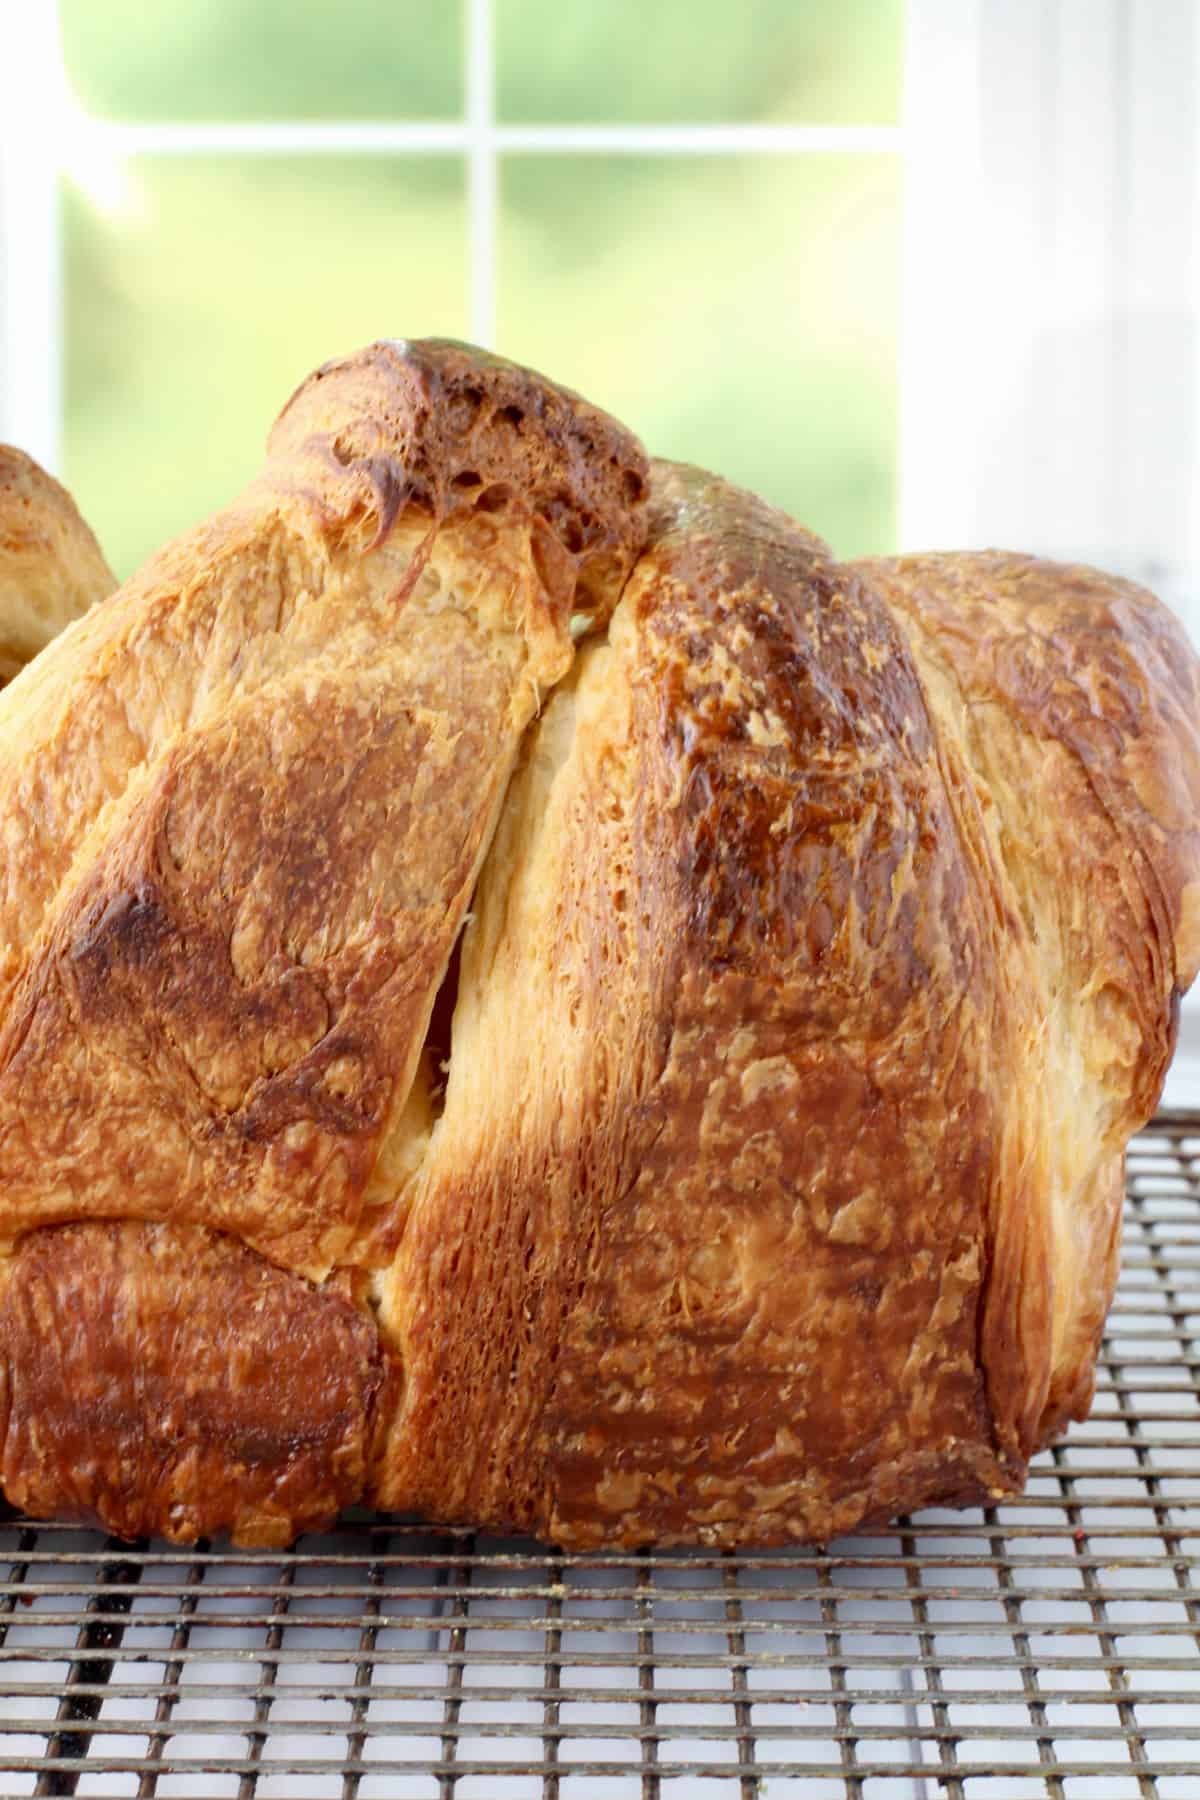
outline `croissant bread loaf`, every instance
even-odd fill
[[[1095,1354],[1116,1274],[1124,1144],[1154,1108],[1200,951],[1200,667],[1173,617],[1142,589],[1091,570],[997,552],[842,562],[782,513],[704,471],[652,462],[623,426],[549,380],[467,346],[384,341],[316,371],[279,415],[262,472],[228,509],[171,545],[43,652],[0,696],[0,1481],[12,1505],[181,1541],[224,1530],[246,1545],[281,1545],[354,1503],[529,1531],[565,1545],[823,1540],[872,1517],[1018,1490],[1031,1454],[1090,1404]],[[75,610],[86,583],[79,544],[49,538],[12,577],[39,618]]]
[[[99,600],[112,593],[117,584],[92,533],[65,489],[23,452],[0,443],[0,688],[13,678],[55,635]]]

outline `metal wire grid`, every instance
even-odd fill
[[[388,1521],[360,1521],[287,1554],[127,1545],[69,1528],[15,1521],[0,1528],[0,1791],[6,1794],[449,1796],[633,1797],[794,1795],[1021,1800],[1023,1796],[1200,1796],[1200,1112],[1160,1118],[1131,1148],[1123,1275],[1103,1354],[1095,1415],[1039,1461],[1023,1498],[973,1512],[928,1512],[820,1553],[575,1555]]]

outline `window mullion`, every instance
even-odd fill
[[[466,0],[466,118],[468,129],[468,171],[469,314],[471,338],[489,349],[495,343],[498,182],[495,107],[494,24],[492,0]]]

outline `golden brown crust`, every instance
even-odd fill
[[[921,685],[896,624],[869,588],[778,512],[698,471],[659,469],[653,535],[612,623],[610,645],[585,653],[577,679],[551,702],[510,796],[466,938],[446,1106],[382,1311],[406,1361],[406,1394],[383,1485],[384,1500],[528,1526],[568,1543],[813,1538],[936,1496],[1012,1485],[1020,1466],[992,1437],[976,1350],[989,1184],[1000,1178],[993,1056],[1001,1031],[994,972],[1003,925],[957,830]]]
[[[1023,558],[944,556],[844,567],[783,516],[709,476],[657,465],[651,537],[602,645],[586,650],[530,737],[483,875],[463,956],[447,1097],[380,1315],[406,1358],[405,1402],[381,1466],[385,1502],[533,1529],[566,1544],[814,1539],[927,1502],[988,1497],[1018,1486],[1033,1448],[1089,1403],[1096,1345],[1116,1271],[1123,1143],[1154,1103],[1173,1038],[1176,992],[1191,979],[1200,802],[1198,664],[1157,602],[1120,582]]]
[[[287,407],[262,475],[232,508],[166,550],[0,702],[0,1234],[71,1219],[136,1216],[229,1230],[280,1264],[320,1276],[339,1263],[385,1261],[402,1225],[407,1152],[391,1140],[422,1129],[410,1101],[429,1012],[488,842],[516,747],[542,693],[571,663],[570,614],[583,597],[599,616],[611,604],[640,532],[642,451],[626,432],[568,394],[496,359],[439,345],[378,346],[321,372]],[[479,484],[457,485],[464,456],[478,464]]]
[[[6,683],[68,624],[114,590],[116,582],[93,535],[67,491],[26,454],[10,446],[0,445],[0,687]]]
[[[1200,671],[1181,624],[1149,593],[1131,582],[1085,567],[995,551],[870,561],[859,566],[905,620],[930,636],[972,712],[991,707],[1007,738],[1023,738],[1043,795],[1060,794],[1043,853],[1047,866],[1066,873],[1066,845],[1078,846],[1078,829],[1104,834],[1106,879],[1116,844],[1130,867],[1089,913],[1086,938],[1069,949],[1115,959],[1127,970],[1130,988],[1141,989],[1149,976],[1147,1026],[1158,1023],[1163,995],[1183,993],[1200,970]],[[1144,1073],[1135,1111],[1146,1117],[1156,1101],[1162,1068],[1156,1058]]]
[[[929,1501],[977,1499],[1018,1486],[1031,1450],[1086,1404],[1117,1257],[1123,1144],[1156,1100],[1181,992],[1200,963],[1200,666],[1153,598],[1106,576],[994,553],[842,565],[788,518],[704,472],[657,464],[648,545],[641,449],[611,420],[541,378],[456,344],[376,345],[305,382],[275,426],[264,472],[231,509],[169,549],[0,696],[0,1235],[17,1237],[0,1283],[1,1480],[17,1503],[181,1538],[226,1527],[247,1542],[279,1542],[353,1499],[541,1532],[567,1544],[816,1539]],[[573,657],[573,613],[598,629]]]
[[[244,1544],[277,1545],[328,1523],[363,1492],[378,1407],[385,1394],[389,1368],[372,1326],[337,1288],[318,1289],[214,1233],[124,1223],[65,1226],[34,1231],[17,1247],[0,1296],[0,1392],[4,1396],[0,1477],[9,1500],[35,1516],[73,1517],[132,1538],[156,1533],[183,1542],[228,1529]]]
[[[639,540],[644,458],[634,439],[587,405],[500,360],[440,345],[378,346],[321,372],[291,403],[272,438],[265,472],[231,508],[170,547],[48,654],[0,700],[0,1235],[20,1237],[0,1319],[9,1395],[2,1481],[17,1505],[94,1517],[116,1532],[187,1536],[223,1528],[247,1542],[283,1542],[361,1494],[375,1419],[391,1410],[363,1280],[315,1290],[288,1269],[324,1277],[337,1266],[386,1261],[403,1225],[408,1183],[431,1125],[421,1050],[430,1010],[493,828],[512,759],[541,694],[572,661],[571,612],[607,614]]]
[[[1178,623],[1143,589],[1093,570],[998,552],[911,557],[860,565],[908,630],[928,689],[936,699],[943,753],[960,759],[968,798],[1024,953],[1012,1014],[1021,1024],[1011,1102],[1036,1178],[1032,1205],[1005,1188],[998,1193],[982,1352],[995,1408],[1028,1452],[1090,1406],[1095,1353],[1116,1280],[1124,1145],[1155,1107],[1174,1046],[1178,1000],[1200,963],[1200,671]],[[1020,1333],[1023,1345],[1042,1337],[1040,1380],[1010,1348],[1011,1323],[1041,1289],[1046,1319]]]
[[[405,506],[415,503],[441,519],[461,508],[496,505],[510,493],[548,528],[547,557],[568,553],[582,611],[607,613],[615,597],[611,575],[623,573],[641,543],[640,511],[647,488],[647,464],[639,446],[617,422],[571,391],[519,365],[453,339],[420,340],[382,340],[353,357],[326,363],[304,382],[285,406],[270,436],[267,479],[288,491],[311,496],[316,490],[340,521],[364,507],[382,538]]]

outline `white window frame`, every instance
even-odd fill
[[[56,0],[0,0],[5,57],[0,69],[0,439],[20,443],[55,471],[61,461],[62,317],[59,185],[62,173],[84,180],[135,155],[461,154],[468,170],[469,335],[495,346],[498,162],[504,153],[666,156],[840,153],[895,154],[903,160],[904,214],[899,364],[898,537],[901,548],[1007,541],[1110,563],[1132,557],[1131,573],[1154,577],[1153,468],[1146,467],[1148,434],[1129,429],[1138,373],[1130,344],[1105,345],[1075,370],[1076,386],[1098,428],[1087,433],[1092,460],[1107,457],[1125,516],[1057,537],[1056,496],[1087,502],[1086,484],[1070,466],[1080,435],[1049,406],[1030,373],[1047,319],[1077,330],[1183,297],[1195,318],[1198,284],[1196,163],[1200,160],[1200,11],[1191,0],[909,0],[903,126],[503,125],[495,117],[494,0],[465,0],[465,108],[459,121],[127,125],[89,118],[73,98],[63,69]],[[1165,585],[1199,639],[1200,458],[1196,456],[1187,536],[1169,545]],[[1122,84],[1127,153],[1118,170],[1106,129],[1112,77]],[[1049,204],[1071,222],[1060,243],[1046,245],[1047,186],[1038,164],[1049,156],[1058,176]],[[1177,134],[1183,109],[1192,117],[1197,158],[1164,155],[1163,131]],[[1200,421],[1200,355],[1189,382],[1179,382],[1178,404]],[[1025,444],[1049,442],[1048,479],[1032,480]],[[1049,74],[1055,90],[1035,105],[1000,108]],[[1093,180],[1095,155],[1110,156],[1109,180]]]
[[[87,117],[72,96],[63,66],[56,1],[0,0],[0,20],[7,4],[12,13],[1,40],[18,47],[0,70],[0,440],[17,442],[56,472],[61,459],[61,263],[58,190],[60,177],[137,155],[462,155],[467,169],[469,270],[468,309],[470,337],[487,348],[495,345],[498,165],[503,154],[666,156],[900,152],[904,134],[898,126],[710,125],[503,125],[495,119],[494,0],[465,0],[465,107],[461,121],[195,124],[122,124]]]

